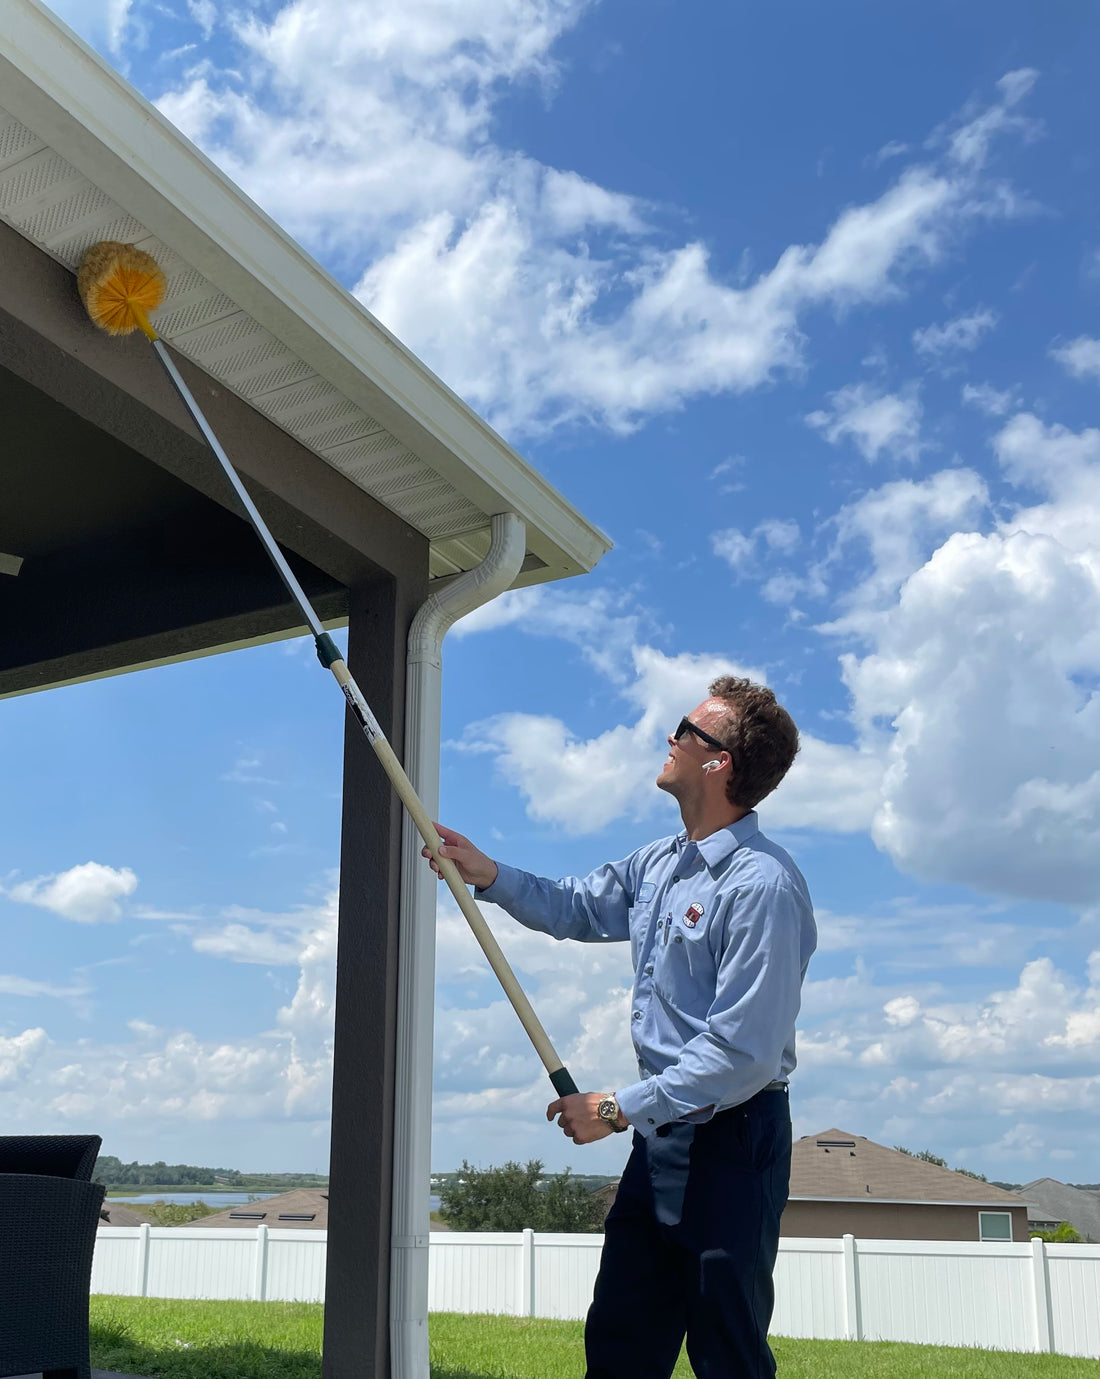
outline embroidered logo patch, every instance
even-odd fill
[[[694,929],[699,921],[704,915],[704,907],[698,903],[692,903],[683,916],[683,922],[685,926],[690,929]]]
[[[642,882],[638,889],[637,896],[637,903],[642,904],[649,903],[654,897],[656,893],[656,884],[649,882]]]

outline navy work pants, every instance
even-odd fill
[[[605,1225],[605,1241],[585,1334],[588,1379],[669,1379],[686,1335],[689,1360],[698,1379],[772,1379],[777,1369],[767,1339],[774,1298],[772,1275],[778,1247],[780,1217],[787,1200],[791,1153],[791,1124],[786,1090],[769,1090],[699,1126],[675,1122],[647,1139],[635,1133],[633,1148]]]

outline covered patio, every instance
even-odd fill
[[[590,571],[610,543],[95,54],[34,0],[10,0],[0,45],[0,407],[4,420],[0,552],[22,563],[18,574],[0,573],[0,698],[302,635],[300,620],[189,418],[143,339],[109,340],[89,325],[75,293],[74,271],[87,247],[102,238],[138,243],[158,257],[170,286],[156,324],[326,626],[348,628],[350,667],[429,809],[437,803],[442,636],[457,617],[505,590]],[[402,814],[365,738],[351,723],[344,745],[339,929],[324,1369],[326,1379],[428,1375],[426,1330],[434,892],[419,864],[417,840],[402,837]],[[318,669],[317,713],[339,713],[339,700]]]

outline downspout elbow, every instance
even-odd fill
[[[418,611],[411,626],[407,647],[407,665],[433,664],[441,667],[441,649],[444,636],[455,621],[509,589],[520,569],[526,552],[526,525],[516,514],[509,512],[491,517],[491,544],[485,559],[475,568],[456,577],[439,591],[430,595]]]

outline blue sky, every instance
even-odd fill
[[[793,1099],[797,1134],[837,1126],[1011,1180],[1100,1178],[1100,479],[1095,6],[1084,3],[750,5],[563,0],[318,0],[238,6],[70,0],[61,13],[616,541],[591,577],[507,597],[459,625],[446,644],[442,813],[500,857],[551,874],[580,873],[677,825],[653,784],[665,733],[721,669],[739,667],[771,682],[805,734],[800,762],[761,816],[806,871],[819,910],[821,945],[806,987]],[[294,642],[8,701],[0,725],[9,790],[0,801],[0,1095],[8,1124],[103,1126],[109,1153],[262,1169],[325,1169],[341,708],[305,645]],[[435,1168],[540,1156],[549,1166],[613,1173],[626,1152],[617,1140],[580,1152],[541,1120],[547,1084],[450,904],[440,904]],[[625,950],[557,945],[488,914],[578,1081],[598,1091],[631,1079]]]

